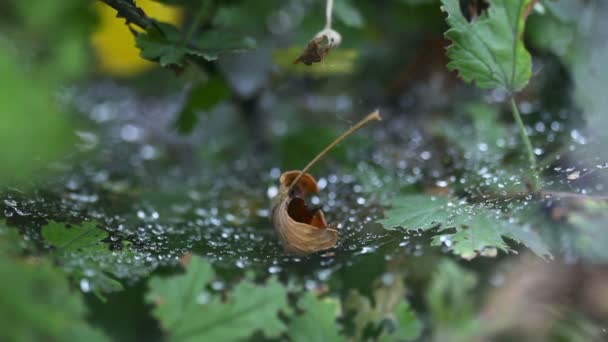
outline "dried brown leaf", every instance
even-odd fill
[[[280,178],[280,187],[279,194],[274,199],[272,205],[272,222],[285,250],[290,253],[303,255],[334,247],[337,241],[337,232],[335,228],[327,224],[323,212],[319,209],[311,209],[307,207],[304,199],[307,195],[318,192],[318,187],[315,178],[307,173],[303,174],[297,184],[290,190],[290,186],[301,172],[296,170],[283,173]]]
[[[294,64],[302,63],[307,65],[311,65],[314,63],[321,62],[328,53],[333,46],[330,41],[327,45],[322,45],[322,41],[327,37],[323,35],[313,39],[308,43],[306,47],[302,53],[294,62]]]

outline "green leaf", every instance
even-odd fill
[[[219,103],[226,99],[230,94],[230,90],[221,78],[214,78],[204,83],[195,85],[191,91],[188,99],[175,124],[178,131],[183,134],[188,134],[192,132],[199,120],[198,111],[208,111],[214,108]]]
[[[531,57],[524,45],[522,39],[528,7],[531,6],[532,0],[491,0],[488,11],[469,23],[462,14],[459,0],[442,0],[442,9],[448,14],[447,22],[451,28],[444,35],[454,43],[448,49],[448,56],[450,60],[447,67],[451,70],[459,70],[460,76],[467,82],[475,81],[478,87],[486,89],[502,88],[512,92],[524,88],[531,76]]]
[[[419,337],[422,331],[422,327],[420,322],[411,310],[409,304],[405,299],[405,287],[400,276],[396,276],[391,283],[379,282],[373,292],[373,305],[370,299],[360,294],[355,290],[351,290],[343,304],[345,311],[354,313],[353,321],[355,328],[355,340],[366,340],[367,336],[366,333],[371,326],[373,331],[379,331],[378,341],[413,340]]]
[[[109,235],[107,232],[97,227],[95,223],[91,222],[85,222],[81,225],[67,226],[64,224],[55,222],[51,222],[42,228],[42,235],[45,240],[56,248],[66,252],[79,251],[94,249],[104,249],[108,248],[100,241],[106,239]]]
[[[101,292],[111,292],[123,290],[123,286],[117,279],[127,278],[134,280],[147,275],[155,268],[156,264],[145,261],[145,257],[131,247],[130,243],[125,241],[114,243],[115,249],[110,251],[110,244],[101,240],[106,240],[110,234],[98,227],[97,222],[84,222],[80,225],[67,225],[63,223],[51,222],[41,228],[41,235],[49,245],[54,246],[53,256],[60,265],[85,292],[92,291],[101,297]]]
[[[174,26],[163,23],[157,23],[160,30],[150,30],[149,32],[137,34],[136,39],[136,45],[140,50],[141,57],[149,60],[158,62],[162,67],[176,66],[181,67],[185,66],[188,58],[196,58],[200,57],[207,61],[211,61],[217,59],[221,54],[239,52],[249,50],[255,47],[255,42],[252,38],[248,37],[237,36],[229,32],[214,30],[206,31],[194,44],[185,44],[179,31]]]
[[[353,6],[352,2],[349,0],[339,0],[334,3],[334,8],[333,8],[335,16],[343,23],[348,26],[358,28],[362,28],[365,24],[364,20],[361,14],[357,8]]]
[[[408,229],[419,229],[428,230],[432,228],[437,227],[443,222],[448,222],[451,216],[450,212],[445,209],[448,199],[440,197],[432,197],[424,195],[407,195],[409,196],[399,197],[392,201],[392,208],[385,213],[385,218],[377,221],[383,225],[385,229],[392,230],[398,227],[404,227]]]
[[[409,195],[396,198],[392,201],[392,208],[385,213],[386,218],[379,221],[386,229],[391,230],[397,227],[403,227],[410,230],[439,228],[433,236],[432,245],[438,246],[445,245],[456,254],[466,259],[471,259],[480,254],[493,255],[492,248],[497,248],[507,252],[511,251],[503,238],[509,238],[517,242],[524,244],[540,257],[552,258],[548,248],[534,231],[503,219],[501,214],[479,205],[468,205],[462,201],[458,201],[443,197],[434,197],[423,195]]]
[[[14,261],[0,255],[0,274],[7,275],[3,277],[3,284],[0,288],[0,321],[2,325],[0,332],[0,340],[7,341],[41,341],[45,340],[58,341],[104,341],[108,340],[101,332],[89,326],[84,319],[86,312],[83,300],[79,294],[71,293],[67,282],[59,271],[58,273],[48,262],[27,263]]]
[[[207,287],[215,275],[209,263],[200,257],[193,256],[185,274],[167,278],[153,277],[149,282],[149,291],[146,297],[147,301],[155,305],[153,315],[160,320],[163,327],[168,333],[171,341],[236,341],[246,338],[258,330],[270,337],[277,336],[285,330],[285,324],[279,319],[278,312],[287,309],[286,289],[277,281],[273,279],[264,285],[257,285],[247,279],[236,285],[230,294],[224,300],[208,291]]]
[[[302,314],[291,318],[289,325],[289,330],[288,334],[293,342],[309,342],[340,341],[344,339],[340,336],[336,320],[340,306],[338,301],[331,299],[318,299],[313,293],[307,292],[299,302],[299,308],[306,311]]]
[[[450,260],[444,259],[437,267],[434,273],[430,286],[427,290],[425,297],[426,301],[433,326],[433,341],[470,341],[473,333],[477,331],[478,322],[474,315],[474,309],[473,290],[477,283],[477,277],[473,272],[466,270]]]

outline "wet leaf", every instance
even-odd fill
[[[146,275],[154,269],[155,265],[146,262],[143,257],[133,250],[128,242],[115,242],[115,250],[110,250],[110,244],[104,241],[110,236],[107,232],[98,227],[96,222],[84,222],[79,225],[68,225],[56,222],[51,222],[41,228],[41,233],[46,242],[54,248],[52,255],[60,265],[71,277],[75,283],[79,285],[84,292],[92,291],[100,296],[102,292],[111,292],[123,290],[123,286],[118,279],[125,278],[136,279]]]
[[[77,293],[72,293],[68,284],[62,274],[45,261],[39,261],[32,263],[18,262],[0,255],[0,274],[4,275],[0,289],[0,320],[2,324],[0,331],[0,340],[7,341],[40,341],[44,340],[63,341],[110,341],[101,332],[88,325],[85,319],[86,309],[81,296]]]
[[[432,239],[432,245],[439,246],[445,245],[448,249],[466,259],[471,259],[478,255],[495,256],[491,248],[497,248],[507,253],[511,250],[504,239],[508,238],[525,245],[542,258],[551,258],[551,254],[545,244],[535,232],[527,228],[503,219],[501,214],[493,210],[477,205],[469,205],[444,197],[432,197],[424,195],[409,195],[396,198],[392,201],[392,208],[385,213],[386,218],[379,221],[385,228],[391,230],[397,227],[403,227],[410,231],[419,229],[428,230],[438,228]]]
[[[289,171],[282,174],[280,178],[280,187],[278,195],[273,199],[272,208],[272,223],[286,252],[297,254],[308,254],[333,247],[337,242],[337,232],[335,228],[327,224],[323,212],[319,209],[309,209],[304,200],[305,196],[318,192],[318,187],[315,179],[308,173],[304,174],[296,186],[290,192],[289,189],[292,183],[300,173],[300,171]]]
[[[319,299],[313,293],[308,292],[298,301],[298,307],[305,312],[291,318],[289,324],[289,335],[292,341],[297,342],[305,342],[338,341],[345,339],[339,335],[337,319],[340,309],[340,304],[337,300],[331,299]]]
[[[526,86],[531,76],[532,64],[530,55],[523,43],[522,38],[526,17],[533,0],[492,0],[488,10],[469,24],[461,11],[459,0],[442,0],[443,10],[448,13],[447,21],[451,29],[444,35],[454,43],[448,49],[448,56],[450,61],[447,67],[451,70],[458,70],[462,78],[467,82],[475,81],[480,88],[502,88],[509,91],[519,90]]]
[[[274,279],[263,285],[257,285],[247,278],[234,287],[224,300],[209,290],[208,286],[215,276],[211,265],[201,257],[193,256],[184,274],[166,278],[154,277],[149,281],[149,290],[145,299],[154,306],[153,315],[158,318],[172,341],[235,341],[242,340],[259,330],[269,337],[277,336],[287,328],[279,318],[279,312],[287,310],[286,289]]]
[[[97,227],[95,223],[89,222],[85,222],[81,225],[67,226],[64,224],[55,222],[51,222],[42,228],[42,237],[50,244],[59,250],[66,252],[107,249],[107,247],[101,240],[106,239],[109,235],[107,232]]]

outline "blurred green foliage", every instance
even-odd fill
[[[7,5],[10,13],[14,13],[15,17],[1,24],[4,33],[0,37],[0,109],[0,154],[3,166],[0,170],[0,184],[28,181],[50,161],[56,160],[63,155],[74,137],[71,128],[71,118],[66,114],[67,108],[58,102],[61,89],[69,81],[77,80],[92,64],[88,48],[88,39],[94,20],[88,4],[79,1],[45,2],[28,3],[16,1]]]
[[[608,208],[602,199],[559,201],[530,195],[523,200],[537,203],[528,214],[513,209],[521,205],[508,196],[501,204],[488,195],[501,196],[526,182],[511,169],[520,168],[516,144],[507,144],[512,125],[501,117],[500,92],[479,92],[456,83],[445,70],[442,34],[447,28],[437,0],[362,1],[335,0],[335,23],[345,41],[315,66],[293,65],[293,61],[324,22],[324,1],[209,1],[162,0],[183,7],[185,17],[180,27],[159,23],[136,36],[142,56],[183,74],[153,72],[137,77],[163,96],[191,90],[166,127],[155,127],[155,115],[142,121],[157,129],[140,145],[123,142],[108,146],[152,152],[150,159],[126,158],[107,166],[107,160],[119,155],[104,150],[93,187],[60,180],[62,192],[41,210],[16,212],[12,193],[0,204],[11,226],[0,220],[0,340],[107,340],[92,324],[103,326],[110,336],[137,336],[137,328],[170,340],[291,340],[295,341],[404,340],[464,341],[493,335],[492,326],[478,317],[486,293],[488,268],[499,272],[489,283],[500,287],[502,261],[520,260],[514,255],[471,261],[465,269],[440,252],[453,252],[457,257],[496,256],[497,249],[510,252],[520,242],[541,257],[585,264],[606,263],[604,225]],[[84,82],[96,84],[108,76],[94,71],[88,40],[96,22],[88,3],[70,0],[58,2],[11,2],[0,4],[0,161],[0,186],[28,184],[49,173],[49,165],[69,155],[78,121],[64,99]],[[521,94],[529,109],[526,124],[543,123],[529,131],[539,133],[558,118],[584,118],[599,137],[606,136],[606,52],[604,15],[608,9],[604,1],[539,1],[523,33],[528,1],[489,1],[491,8],[469,23],[467,8],[478,1],[442,1],[449,15],[450,67],[483,88],[523,89],[531,76],[532,64],[522,37],[540,64],[555,60],[571,79],[574,100],[585,115],[576,117],[571,107],[544,121],[538,88],[569,88],[570,80],[561,78],[558,84],[541,84],[536,77]],[[336,149],[327,163],[336,170],[338,184],[342,172],[361,178],[362,191],[353,183],[339,185],[354,201],[329,214],[344,218],[343,247],[326,255],[294,260],[271,248],[265,201],[276,181],[265,176],[278,170],[302,167],[352,119],[341,113],[379,104],[388,108],[388,125],[366,137],[351,137],[349,147]],[[155,257],[162,238],[174,246],[210,245],[225,254],[207,252],[209,259],[195,256],[185,270],[175,267],[181,248],[161,268]],[[586,310],[567,315],[550,334],[566,340],[596,336],[600,330]],[[180,152],[189,162],[197,156],[222,171],[201,174],[214,179],[211,187],[201,189],[176,166]],[[104,212],[136,212],[140,201],[162,207],[160,222],[127,220],[128,232],[109,232],[110,225],[120,225],[124,217]],[[412,146],[392,146],[393,136],[406,134],[404,126],[392,126],[391,119],[404,115],[414,124],[431,122],[433,138],[411,133]],[[264,281],[271,270],[225,266],[250,251],[255,263],[274,262],[294,268]],[[393,208],[357,207],[355,203],[377,200],[365,191],[370,187],[382,193],[419,192],[387,201]],[[390,158],[417,158],[426,145],[445,149],[412,168]],[[334,116],[333,105],[320,104],[318,97],[346,92],[351,100]],[[82,204],[71,196],[83,189],[103,193],[98,203]],[[414,280],[410,272],[423,254],[433,254],[432,265],[423,264],[425,275]],[[573,144],[550,141],[547,134],[537,134],[538,145],[572,149]],[[211,241],[220,224],[227,221],[234,225],[222,233],[235,240]],[[114,167],[153,176],[121,179]],[[372,221],[381,214],[384,228],[404,227],[405,234],[384,231]],[[600,184],[580,182],[570,189],[602,191]],[[545,171],[547,187],[560,183],[549,167]],[[233,194],[222,193],[222,181],[238,183]],[[68,224],[61,221],[65,216],[99,220]],[[191,150],[181,151],[176,139],[192,139]],[[166,147],[168,157],[155,164],[154,154]],[[152,243],[137,234],[150,231],[159,238]],[[519,180],[505,186],[496,180],[500,176]],[[362,150],[377,151],[359,164]],[[352,229],[359,217],[366,222],[361,231]],[[325,284],[321,276],[330,271],[337,275]],[[192,137],[173,137],[172,127],[182,134],[195,133]],[[263,172],[246,177],[258,162]],[[445,167],[455,180],[441,181]],[[256,240],[243,249],[241,236]],[[247,54],[223,58],[224,54],[248,50]],[[242,157],[241,150],[255,155],[255,162]],[[439,46],[440,54],[426,47],[428,42]],[[156,229],[165,223],[175,235]],[[88,314],[83,301],[100,312]],[[332,192],[330,199],[337,202],[344,194]],[[477,172],[485,168],[504,172],[496,174]],[[421,190],[438,191],[435,200]],[[225,172],[243,173],[227,180]],[[178,187],[166,178],[184,180]],[[120,184],[122,191],[113,191],[111,184]],[[377,136],[383,145],[373,150]],[[555,121],[564,136],[570,133]],[[46,199],[43,188],[35,194]],[[218,202],[204,202],[207,195]],[[131,87],[135,79],[123,79]],[[214,112],[212,120],[202,114]]]
[[[85,319],[87,309],[80,293],[74,293],[62,273],[57,271],[48,260],[43,260],[36,258],[18,259],[21,252],[23,240],[16,230],[6,227],[4,222],[0,219],[0,272],[3,276],[3,281],[0,287],[0,328],[0,339],[8,341],[38,341],[42,340],[73,341],[104,341],[108,340],[101,331],[90,326]]]

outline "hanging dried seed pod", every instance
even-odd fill
[[[294,64],[302,63],[309,66],[315,63],[322,61],[332,48],[340,44],[342,39],[340,33],[332,29],[333,0],[327,0],[326,5],[326,23],[324,29],[317,33],[314,38],[310,40],[303,52],[294,62]],[[327,40],[327,44],[322,44],[325,39]]]
[[[315,178],[306,172],[334,147],[349,135],[373,120],[381,121],[379,112],[375,111],[353,126],[328,146],[320,153],[301,171],[289,171],[282,174],[279,180],[280,188],[278,195],[273,199],[271,207],[272,213],[272,223],[286,252],[295,254],[304,255],[333,247],[337,242],[337,231],[333,225],[328,225],[321,209],[309,209],[306,205],[304,199],[307,195],[319,192]]]
[[[300,56],[294,61],[294,64],[297,64],[301,62],[306,65],[311,65],[314,63],[321,62],[330,50],[332,46],[331,44],[323,45],[321,44],[325,37],[326,36],[321,36],[313,39],[307,44],[307,46]]]
[[[297,254],[307,254],[335,246],[337,239],[337,232],[335,228],[328,225],[320,209],[309,209],[306,205],[304,199],[307,195],[319,192],[316,181],[309,173],[304,173],[299,182],[290,190],[292,184],[301,171],[289,171],[282,174],[280,178],[280,188],[278,196],[273,200],[272,209],[272,222],[285,250],[290,253]]]

